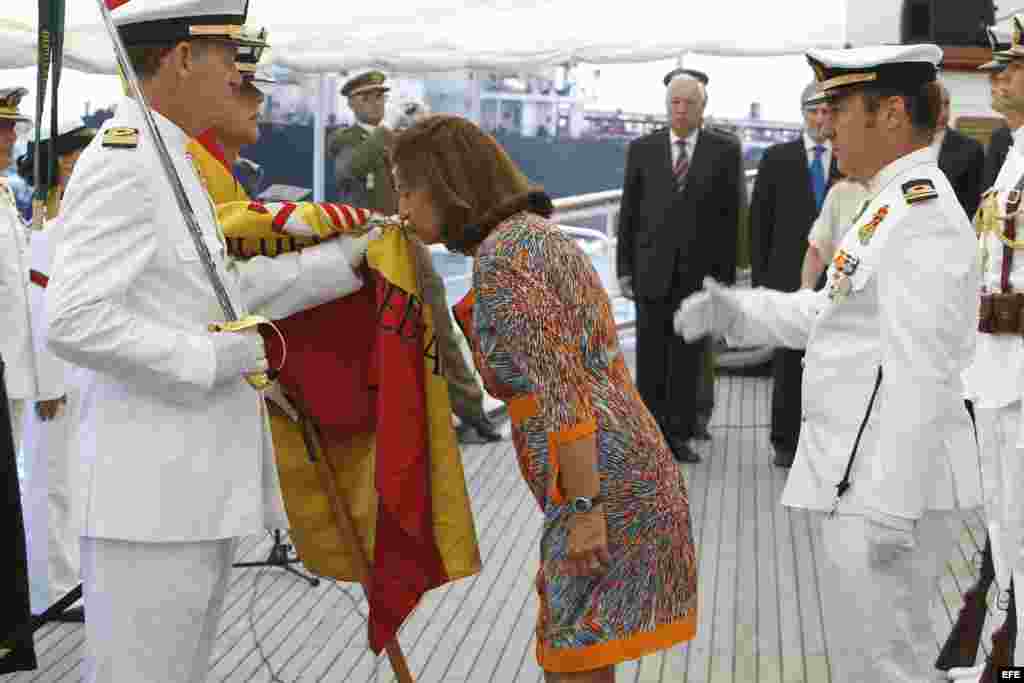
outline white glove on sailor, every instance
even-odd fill
[[[375,227],[365,234],[357,237],[352,237],[342,236],[337,239],[330,242],[337,243],[348,262],[354,270],[360,267],[365,259],[371,241],[379,239],[383,233],[382,227]]]
[[[916,521],[870,509],[865,512],[869,567],[883,569],[898,561],[908,553],[916,548]]]
[[[222,332],[212,333],[211,338],[214,346],[216,362],[215,375],[215,385],[237,380],[246,375],[265,372],[269,369],[263,338],[256,329],[247,329],[239,332]]]
[[[674,328],[677,334],[683,337],[689,343],[713,333],[723,337],[734,325],[740,314],[740,306],[735,294],[728,288],[722,286],[709,276],[703,279],[703,290],[693,294],[682,301],[674,317]]]

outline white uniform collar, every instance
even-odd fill
[[[897,159],[881,169],[867,184],[869,195],[873,197],[883,190],[890,182],[903,173],[916,166],[927,164],[935,164],[935,155],[931,147],[927,146]]]
[[[373,125],[366,123],[357,120],[356,124],[370,134],[374,133],[378,126]]]
[[[162,137],[169,151],[184,154],[191,139],[181,127],[157,111],[151,109],[155,121]],[[131,123],[137,124],[140,138],[144,139],[147,135],[140,106],[133,98],[125,97],[117,104],[115,121],[120,125]]]

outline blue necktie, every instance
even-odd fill
[[[815,196],[817,210],[820,211],[824,199],[826,187],[826,183],[824,167],[822,158],[826,148],[822,145],[815,145],[813,149],[814,151],[814,158],[810,166],[812,189]]]

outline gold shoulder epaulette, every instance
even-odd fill
[[[133,149],[138,146],[139,132],[138,128],[118,127],[112,127],[105,131],[103,137],[102,146],[106,148],[118,148]]]
[[[924,178],[909,181],[903,184],[902,188],[905,201],[909,204],[912,204],[938,197],[938,193],[930,179]]]

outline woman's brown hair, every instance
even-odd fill
[[[427,190],[440,219],[442,240],[449,250],[465,253],[471,253],[498,224],[519,211],[528,210],[549,218],[553,210],[550,200],[541,188],[533,186],[494,138],[466,119],[456,116],[439,114],[427,117],[400,134],[397,138],[392,151],[392,161],[403,190]]]

